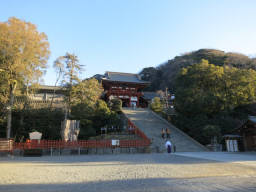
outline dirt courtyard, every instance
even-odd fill
[[[85,191],[90,192],[112,191],[117,192],[125,191],[134,192],[139,192],[143,191],[148,192],[154,191],[165,192],[169,191],[186,192],[207,192],[226,191],[230,192],[241,191],[256,191],[256,155],[253,154],[247,157],[241,156],[244,163],[240,163],[239,158],[232,156],[229,158],[234,158],[238,162],[230,161],[226,154],[223,154],[224,161],[216,161],[216,158],[222,158],[221,153],[214,155],[214,153],[199,155],[195,153],[187,153],[168,154],[165,153],[161,154],[130,154],[108,155],[61,156],[25,157],[0,157],[0,191],[7,192],[37,192],[46,191],[53,192],[57,191],[66,192],[70,191],[75,192]]]

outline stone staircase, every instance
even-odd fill
[[[130,109],[132,108],[123,108],[123,112],[139,129],[145,133],[148,138],[152,140],[151,148],[152,152],[163,152],[166,150],[165,147],[165,141],[161,136],[161,132],[162,128],[169,128],[171,132],[171,136],[170,140],[176,147],[176,151],[179,152],[191,152],[196,151],[194,152],[203,151],[207,151],[207,148],[202,145],[180,130],[155,113],[148,109],[144,108]]]

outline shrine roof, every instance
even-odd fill
[[[61,86],[57,86],[43,85],[39,85],[37,88],[37,92],[40,93],[53,93],[55,91],[57,93],[61,93],[67,90],[66,89],[66,88]]]
[[[43,90],[61,90],[64,88],[60,86],[55,86],[45,85],[39,85],[38,89]]]
[[[155,98],[156,97],[160,97],[158,98],[163,99],[163,97],[159,94],[156,92],[143,92],[143,96],[142,97],[147,100],[151,100]]]
[[[106,72],[104,78],[103,76],[102,80],[111,81],[121,82],[136,83],[144,84],[148,84],[151,82],[141,80],[139,75],[137,74],[128,73],[116,72]]]

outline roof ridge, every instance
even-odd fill
[[[111,73],[118,74],[123,74],[132,75],[136,75],[137,76],[139,74],[133,73],[120,72],[106,71],[107,74]]]

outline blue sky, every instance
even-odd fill
[[[256,0],[72,0],[15,0],[0,0],[0,21],[7,21],[9,17],[15,16],[20,19],[28,21],[37,25],[39,31],[47,34],[50,44],[51,56],[48,62],[49,69],[44,77],[45,84],[54,85],[56,75],[51,67],[54,60],[59,56],[63,55],[67,52],[75,53],[78,57],[81,64],[85,65],[85,70],[80,78],[86,78],[98,73],[102,74],[106,71],[113,71],[137,73],[145,67],[156,66],[178,55],[202,48],[214,48],[230,52],[239,52],[248,55],[256,55]]]

